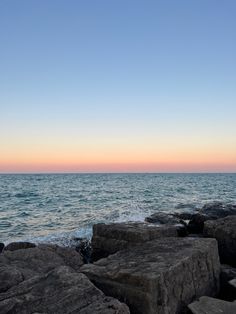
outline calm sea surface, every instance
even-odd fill
[[[236,174],[57,174],[21,175],[0,175],[0,242],[7,242],[15,240],[32,240],[38,242],[51,242],[69,245],[74,237],[90,237],[93,223],[102,222],[127,221],[129,220],[142,221],[148,215],[156,211],[181,211],[188,210],[192,211],[210,201],[220,201],[236,204]]]

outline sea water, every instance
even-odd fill
[[[236,174],[15,174],[0,174],[0,242],[28,240],[36,242],[50,242],[68,246],[74,238],[83,237],[90,237],[92,233],[92,225],[99,222],[143,221],[146,216],[158,211],[174,212],[179,211],[193,211],[206,203],[214,201],[221,201],[227,203],[236,203]]]

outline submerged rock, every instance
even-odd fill
[[[4,250],[7,251],[13,251],[23,249],[33,248],[37,246],[33,243],[27,242],[13,242],[6,245],[6,246]]]
[[[99,288],[106,294],[117,298],[121,301],[125,301],[130,308],[131,313],[136,314],[151,314],[158,313],[162,314],[167,313],[176,314],[182,312],[192,300],[203,295],[215,296],[219,290],[219,282],[220,266],[216,239],[192,238],[169,238],[164,238],[142,243],[116,253],[100,260],[92,264],[83,265],[80,270],[87,275],[95,284]]]
[[[216,238],[218,242],[220,259],[222,263],[225,263],[233,266],[236,267],[236,216],[229,216],[227,217],[215,220],[205,222],[204,229],[204,236],[214,238]]]
[[[192,303],[188,306],[192,313],[195,314],[232,314],[236,313],[236,303],[234,302],[229,302],[209,297],[205,296],[202,296],[199,300]]]
[[[92,248],[93,252],[92,254],[93,260],[97,260],[100,258],[106,257],[110,254],[112,254],[120,250],[136,245],[137,243],[144,242],[163,237],[172,237],[178,235],[178,227],[170,225],[168,227],[167,225],[159,226],[151,224],[143,223],[114,223],[110,224],[95,224],[93,227]]]
[[[85,275],[81,274],[66,266],[61,266],[45,274],[41,275],[37,275],[20,283],[16,286],[4,293],[0,294],[0,313],[46,313],[69,314],[73,313],[84,314],[128,314],[130,313],[127,305],[121,303],[117,300],[110,297],[106,297],[102,292],[93,285]]]
[[[68,248],[64,248],[53,245],[39,245],[38,247],[18,250],[14,251],[4,251],[0,256],[0,292],[4,292],[23,281],[31,278],[36,275],[44,274],[58,266],[69,266],[74,269],[78,271],[83,263],[81,256],[75,250]]]

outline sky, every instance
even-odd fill
[[[0,0],[0,173],[53,172],[236,172],[236,1],[232,0],[142,0],[63,0]]]

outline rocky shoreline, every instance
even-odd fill
[[[36,245],[28,242],[14,242],[7,245],[0,243],[0,314],[15,313],[67,314],[71,313],[90,314],[159,314],[191,313],[196,314],[236,314],[236,205],[232,205],[216,202],[207,204],[197,211],[193,213],[189,211],[167,213],[159,212],[147,217],[143,223],[132,222],[94,225],[92,241],[82,240],[76,248],[68,248],[45,244]]]

